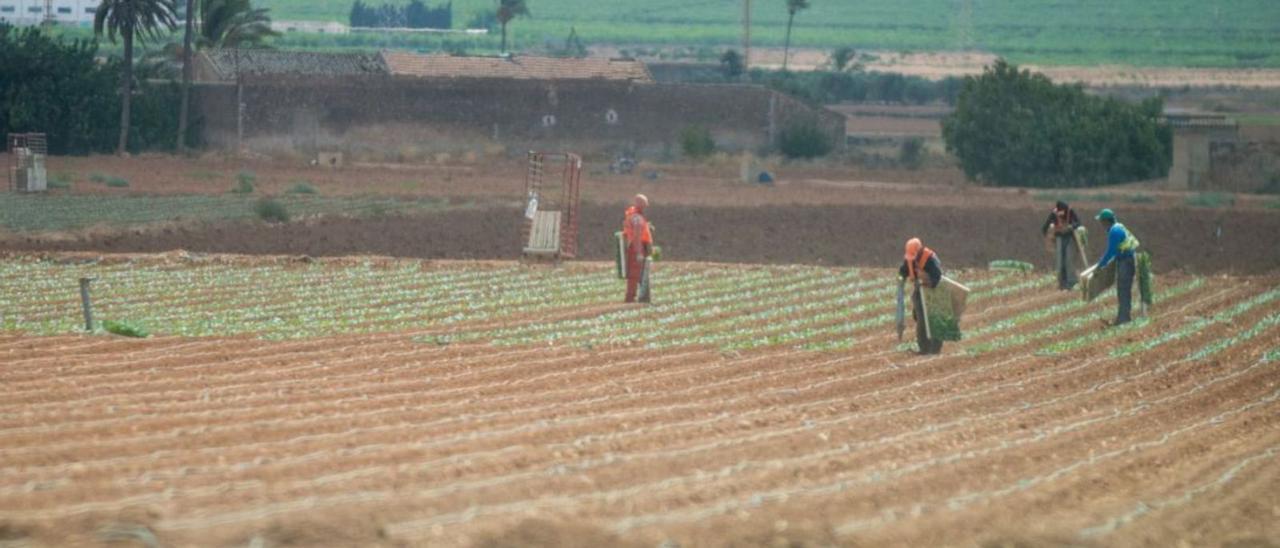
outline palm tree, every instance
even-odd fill
[[[260,47],[267,38],[280,35],[270,27],[271,20],[268,14],[270,10],[265,8],[253,9],[250,0],[200,0],[201,25],[199,38],[201,47],[226,48]]]
[[[507,50],[507,24],[512,20],[519,16],[526,16],[530,15],[526,0],[500,0],[496,15],[501,27],[502,38],[501,39],[501,50],[504,54]]]
[[[787,0],[787,8],[789,16],[785,41],[783,71],[787,70],[792,27],[796,13],[810,7],[809,0]]]
[[[111,42],[115,42],[117,34],[121,36],[124,47],[124,53],[122,77],[122,102],[120,134],[116,153],[122,155],[127,152],[130,118],[130,107],[133,88],[133,49],[135,36],[142,42],[159,37],[161,29],[172,31],[175,27],[174,0],[103,0],[95,13],[94,26],[95,35],[101,36],[105,29]]]
[[[182,53],[182,82],[177,144],[176,148],[180,153],[186,149],[186,137],[188,121],[190,87],[193,75],[192,57],[195,11],[195,0],[186,0],[185,7],[184,35]]]

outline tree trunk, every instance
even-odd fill
[[[186,136],[188,125],[190,88],[193,75],[192,58],[193,54],[192,47],[193,40],[195,0],[186,0],[186,7],[183,56],[183,76],[178,127],[178,133],[176,139],[176,148],[180,153],[187,149]]]
[[[501,26],[501,44],[500,53],[506,53],[507,49],[507,23],[502,21]]]
[[[792,29],[792,25],[794,20],[795,11],[789,12],[789,16],[785,40],[784,47],[784,61],[782,69],[784,72],[787,70],[789,57],[789,47]]]
[[[122,73],[122,102],[120,132],[116,154],[122,156],[127,154],[128,141],[130,125],[130,116],[131,98],[133,87],[133,29],[127,27],[122,30],[124,49],[124,65]]]

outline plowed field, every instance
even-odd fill
[[[1159,277],[1153,310],[1130,326],[1104,330],[1100,320],[1114,314],[1113,295],[1087,305],[1042,274],[974,270],[949,273],[974,288],[962,339],[937,356],[916,356],[893,335],[894,274],[886,270],[663,264],[656,273],[653,306],[620,305],[622,286],[606,263],[547,269],[504,263],[427,263],[365,259],[312,262],[168,256],[91,262],[8,260],[0,268],[0,543],[55,547],[121,540],[149,546],[413,545],[430,546],[786,545],[1271,546],[1280,538],[1280,278]],[[74,332],[79,322],[75,278],[94,275],[98,317],[142,324],[155,334],[146,340]]]

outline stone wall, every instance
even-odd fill
[[[307,154],[319,150],[342,150],[358,156],[383,154],[392,160],[409,148],[419,151],[460,151],[497,146],[520,151],[537,148],[571,148],[583,153],[679,154],[678,133],[694,123],[709,127],[721,150],[759,150],[773,145],[781,129],[799,122],[816,123],[839,142],[844,132],[844,118],[837,113],[811,107],[779,93],[756,86],[722,85],[650,84],[594,81],[560,82],[509,80],[430,80],[395,78],[365,78],[340,80],[248,79],[243,87],[245,147],[267,153],[285,149]],[[236,144],[236,86],[224,84],[199,85],[194,96],[208,145],[229,149]]]

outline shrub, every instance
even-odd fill
[[[1203,192],[1187,197],[1186,201],[1186,205],[1193,207],[1215,208],[1230,207],[1234,205],[1235,199],[1234,195],[1228,193],[1216,192]]]
[[[47,184],[48,189],[68,189],[71,187],[73,179],[71,175],[64,173],[58,173],[49,177]]]
[[[680,138],[681,148],[685,156],[692,158],[704,158],[714,153],[716,149],[716,146],[709,129],[704,126],[698,125],[684,127],[680,134]]]
[[[269,222],[278,222],[283,223],[288,222],[290,218],[285,205],[277,200],[269,198],[260,199],[255,205],[254,210],[257,216],[263,220]]]
[[[955,111],[943,120],[943,134],[948,151],[957,157],[966,176],[972,180],[1004,186],[1083,187],[1165,177],[1171,161],[1171,129],[1158,123],[1163,110],[1163,101],[1157,97],[1135,104],[1112,98],[1086,94],[1081,85],[1056,85],[1048,78],[998,60],[979,77],[966,77]]]
[[[779,148],[783,155],[792,159],[806,159],[824,156],[832,150],[832,143],[828,136],[821,131],[814,122],[796,124],[782,131],[779,138]]]
[[[90,181],[101,184],[107,182],[107,176],[100,173],[94,173],[89,176]]]
[[[251,172],[243,171],[237,174],[237,184],[231,191],[232,193],[241,194],[252,194],[255,190],[255,184],[256,176]]]
[[[305,194],[312,195],[317,194],[317,190],[307,181],[303,181],[296,183],[287,190],[287,193],[292,194]]]
[[[116,188],[123,188],[129,186],[129,181],[121,177],[115,176],[110,177],[106,178],[105,182],[106,186]]]
[[[902,142],[899,153],[899,162],[902,166],[912,170],[917,169],[923,164],[924,154],[924,143],[923,139],[916,137],[911,137]]]
[[[107,320],[103,322],[103,329],[110,333],[122,336],[140,338],[145,338],[149,336],[149,332],[144,327],[125,321],[117,321]]]

